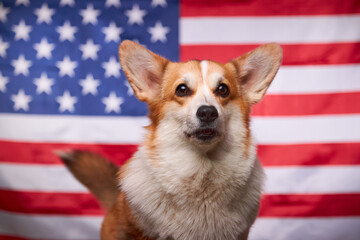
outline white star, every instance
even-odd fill
[[[128,16],[129,20],[128,19],[128,24],[133,25],[135,23],[141,25],[145,22],[144,21],[143,19],[146,14],[146,11],[140,9],[138,4],[134,4],[132,9],[130,10],[125,11],[125,15]]]
[[[91,60],[96,60],[97,58],[97,53],[100,49],[100,45],[98,45],[94,44],[93,40],[89,39],[88,39],[86,43],[87,44],[83,44],[79,47],[82,52],[82,59],[85,60],[89,58],[93,59]]]
[[[69,56],[65,56],[63,60],[64,61],[58,61],[56,64],[56,65],[59,69],[60,70],[59,75],[62,77],[66,75],[73,77],[74,75],[74,70],[77,66],[77,62],[73,61],[70,60]]]
[[[7,42],[3,42],[2,38],[0,36],[0,56],[4,58],[6,55],[6,51],[9,46],[9,43]]]
[[[125,85],[128,89],[127,94],[130,96],[134,95],[134,94],[133,90],[128,81],[127,82],[126,80]]]
[[[166,0],[152,0],[151,5],[153,7],[159,6],[164,7],[168,6],[167,5],[167,4]]]
[[[88,4],[86,9],[84,10],[80,10],[80,14],[83,18],[83,19],[82,23],[85,24],[91,23],[92,24],[96,24],[97,22],[97,18],[100,13],[100,10],[95,10],[92,4]]]
[[[27,41],[29,38],[29,34],[32,29],[33,28],[29,25],[25,25],[25,24],[24,20],[21,20],[18,25],[14,25],[12,29],[15,33],[15,40],[23,39],[23,40]]]
[[[88,74],[86,78],[87,79],[83,79],[78,83],[81,85],[82,89],[82,94],[85,95],[89,94],[89,93],[95,96],[98,93],[97,88],[100,84],[100,81],[93,78],[94,77],[90,74]]]
[[[49,24],[53,21],[52,20],[51,18],[55,11],[53,10],[55,9],[50,9],[46,3],[45,3],[43,4],[42,4],[41,8],[37,9],[34,12],[36,16],[37,14],[37,23],[39,24],[43,22]]]
[[[1,72],[0,73],[0,91],[4,93],[6,90],[6,84],[9,82],[8,77],[3,76]]]
[[[60,35],[60,36],[59,40],[61,41],[70,40],[68,41],[72,41],[76,38],[74,36],[77,31],[77,27],[73,26],[71,26],[69,21],[66,21],[63,26],[59,27],[57,27],[57,31]]]
[[[151,42],[161,41],[162,42],[166,42],[167,40],[166,35],[170,30],[170,28],[168,27],[164,27],[160,21],[157,21],[154,27],[152,27],[148,28],[148,31],[151,35]]]
[[[105,70],[105,77],[109,78],[109,77],[113,76],[115,77],[119,77],[120,75],[120,70],[121,68],[119,62],[116,61],[115,57],[111,57],[108,62],[104,62],[102,65],[102,66]]]
[[[108,42],[112,41],[117,42],[121,41],[120,40],[120,34],[124,33],[123,32],[123,29],[121,27],[117,27],[115,23],[116,22],[111,22],[108,27],[104,27],[103,30],[103,31],[105,35],[105,41]]]
[[[24,74],[22,75],[27,76],[29,72],[29,68],[32,64],[30,60],[26,60],[24,56],[25,55],[20,55],[18,59],[16,60],[12,60],[12,63],[11,63],[14,68],[14,73],[15,75]]]
[[[117,8],[120,7],[121,3],[120,4],[120,0],[106,0],[105,6],[108,7],[109,7],[113,6]]]
[[[7,15],[10,11],[10,8],[6,8],[4,7],[2,1],[0,4],[0,21],[4,22],[4,24],[7,20]]]
[[[16,111],[22,109],[25,111],[28,111],[29,107],[29,103],[30,103],[32,99],[30,95],[26,95],[23,89],[20,89],[18,92],[18,94],[11,95],[11,99],[14,103],[14,110]]]
[[[111,91],[109,95],[110,96],[102,98],[102,101],[105,105],[105,112],[108,113],[112,112],[113,110],[115,113],[119,113],[121,111],[120,106],[124,101],[123,100],[121,97],[117,97],[115,92]]]
[[[43,57],[47,59],[50,59],[51,57],[51,51],[55,49],[54,44],[52,44],[48,43],[46,38],[42,38],[41,42],[36,44],[34,44],[34,48],[37,52],[37,58],[39,59]]]
[[[62,7],[67,5],[71,7],[73,7],[75,4],[74,0],[61,0],[60,3],[61,8]]]
[[[51,95],[51,87],[54,83],[54,79],[49,79],[46,73],[42,73],[40,77],[41,78],[38,78],[34,79],[34,83],[37,87],[36,91],[38,95],[44,92],[49,95],[50,93]]]
[[[24,6],[28,6],[30,4],[29,0],[16,0],[15,5],[17,6],[23,4]]]
[[[65,112],[66,110],[70,112],[74,112],[75,108],[74,109],[74,105],[77,101],[77,98],[70,95],[69,91],[66,90],[63,95],[64,96],[58,96],[56,99],[56,101],[60,104],[59,109],[60,112]]]

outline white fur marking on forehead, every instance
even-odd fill
[[[208,61],[204,60],[200,62],[201,71],[203,82],[203,91],[206,103],[207,102],[208,102],[211,96],[211,93],[208,85],[206,80],[208,69]]]
[[[205,83],[207,71],[208,71],[208,61],[204,60],[200,62],[201,71],[202,75],[202,78],[204,82]]]

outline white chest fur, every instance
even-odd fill
[[[149,163],[145,149],[141,148],[137,153],[126,169],[127,174],[121,183],[122,189],[126,194],[133,212],[140,225],[148,236],[160,239],[174,239],[225,240],[238,239],[242,232],[247,230],[256,217],[261,194],[261,188],[263,177],[263,171],[255,155],[248,159],[242,159],[238,156],[230,153],[219,161],[199,157],[195,154],[190,152],[184,152],[176,155],[181,157],[168,156],[168,158],[175,158],[170,161],[159,162],[156,167]]]

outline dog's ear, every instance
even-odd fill
[[[122,68],[126,75],[133,90],[138,99],[142,101],[149,101],[157,97],[161,90],[162,77],[167,64],[170,61],[154,53],[140,45],[134,42],[126,40],[120,44],[119,49],[119,57]]]
[[[250,104],[254,104],[259,102],[263,97],[265,93],[276,74],[280,66],[282,59],[282,48],[278,44],[274,43],[270,43],[261,46],[233,60],[228,63],[234,65],[236,69],[238,80]]]

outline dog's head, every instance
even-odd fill
[[[249,122],[250,107],[261,100],[279,68],[282,57],[282,51],[279,45],[272,43],[264,45],[225,64],[207,60],[201,61],[194,60],[182,63],[171,62],[136,43],[126,40],[121,43],[119,50],[120,61],[123,69],[138,99],[147,103],[150,111],[149,116],[152,122],[150,129],[157,131],[159,127],[165,132],[181,138],[193,144],[207,149],[212,147],[232,134],[249,135]]]

